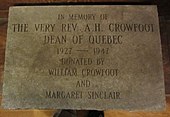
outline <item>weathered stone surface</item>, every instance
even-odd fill
[[[3,107],[16,109],[21,108],[52,109],[114,109],[137,110],[162,110],[165,106],[165,101],[163,77],[161,49],[158,18],[156,6],[122,6],[117,6],[37,6],[11,7],[9,16],[8,33],[6,51],[4,76],[3,95]]]

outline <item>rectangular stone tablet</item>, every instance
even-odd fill
[[[114,109],[119,109],[135,111],[136,110],[163,110],[165,107],[165,98],[162,61],[161,46],[157,8],[156,6],[145,6],[113,5],[115,6],[103,5],[98,6],[93,5],[85,6],[31,6],[11,7],[9,11],[9,18],[7,38],[6,48],[3,91],[3,107],[9,109],[93,109],[97,110]]]

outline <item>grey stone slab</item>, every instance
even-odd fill
[[[89,6],[33,6],[11,7],[9,11],[8,35],[7,39],[5,61],[3,92],[3,107],[9,109],[90,109],[100,110],[111,109],[118,109],[135,111],[136,110],[163,110],[165,107],[165,96],[163,76],[162,58],[157,6],[145,6],[115,5],[113,6],[105,5],[96,6],[92,5]]]

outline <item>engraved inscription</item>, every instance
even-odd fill
[[[158,18],[156,6],[125,6],[118,5],[110,6],[77,6],[35,6],[11,7],[9,11],[8,37],[7,42],[4,75],[3,100],[3,107],[16,109],[20,108],[55,109],[98,109],[102,110],[111,109],[140,110],[160,110],[164,108],[165,101],[161,52],[160,43]]]

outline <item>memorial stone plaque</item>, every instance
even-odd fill
[[[165,100],[163,76],[162,57],[157,8],[156,6],[143,6],[117,5],[113,6],[109,5],[104,5],[96,6],[92,5],[86,6],[25,6],[11,7],[9,11],[9,18],[7,38],[6,49],[4,74],[3,97],[3,107],[10,109],[83,109],[95,109],[99,110],[112,109],[135,110],[162,110],[165,106]]]

